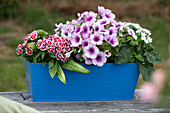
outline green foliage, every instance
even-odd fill
[[[146,58],[148,61],[148,62],[152,63],[157,64],[161,63],[161,59],[159,53],[157,52],[147,52],[146,54]]]
[[[52,67],[49,63],[49,68],[50,66],[49,71],[51,78],[55,78],[54,77],[58,70],[58,66],[59,64],[57,60],[51,60],[53,61],[53,65]]]
[[[57,75],[60,80],[61,81],[66,84],[65,74],[64,73],[60,65],[58,65],[57,70],[58,68]]]
[[[120,49],[120,52],[118,53],[120,53],[118,57],[115,57],[115,62],[116,64],[120,64],[124,63],[131,62],[133,58],[132,59],[134,52],[134,47],[127,44],[123,44]]]
[[[63,68],[67,69],[67,70],[79,72],[84,73],[89,73],[90,71],[79,64],[72,60],[69,60],[65,63],[61,64]]]

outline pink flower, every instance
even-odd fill
[[[34,30],[30,35],[31,38],[29,39],[33,40],[37,38],[38,36],[37,31]]]
[[[23,51],[22,49],[18,49],[17,52],[18,56],[19,55],[24,52]]]
[[[147,102],[152,102],[157,100],[159,93],[158,95],[159,91],[158,90],[153,83],[150,83],[148,82],[144,84],[141,86],[142,91],[140,95],[140,96],[142,100],[142,101]]]
[[[27,41],[30,37],[30,35],[29,33],[26,37],[25,35],[24,41],[27,42]]]
[[[165,77],[165,73],[162,71],[164,70],[158,69],[154,71],[152,75],[152,81],[157,87],[157,88],[161,89],[165,83],[166,79]]]

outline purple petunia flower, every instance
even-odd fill
[[[91,58],[87,58],[83,53],[83,57],[85,60],[85,64],[90,65],[92,64],[92,59]]]
[[[57,32],[62,29],[64,25],[61,23],[59,25],[55,24],[55,25],[57,28],[53,30],[56,32]]]
[[[106,25],[110,23],[110,20],[108,18],[104,17],[103,18],[97,21],[98,22],[102,25]]]
[[[104,29],[104,26],[103,25],[99,25],[101,24],[97,22],[95,23],[94,23],[92,27],[93,27],[94,31],[94,32],[98,32],[103,29]]]
[[[61,37],[65,37],[63,38],[68,39],[72,36],[71,35],[68,31],[69,30],[64,29],[61,29]]]
[[[99,31],[99,34],[104,35],[102,36],[106,36],[109,35],[109,31],[104,29],[103,29]]]
[[[92,44],[97,45],[101,45],[103,42],[103,35],[102,35],[98,33],[94,33],[96,34],[92,34],[90,37],[91,41]]]
[[[117,29],[115,27],[111,27],[107,30],[109,31],[109,35],[112,36],[112,35],[115,36],[116,35],[117,37]]]
[[[106,9],[102,6],[98,6],[98,11],[99,15],[102,15],[100,16],[105,17],[112,20],[113,19],[115,19],[115,14],[113,14],[111,10],[107,9]]]
[[[105,56],[108,57],[112,56],[111,55],[111,54],[107,49],[105,52]]]
[[[80,33],[81,31],[81,27],[77,27],[75,31],[75,33]]]
[[[90,30],[89,32],[89,27],[87,23],[83,23],[81,27],[81,32],[82,36],[84,39],[88,38],[89,34]]]
[[[134,30],[129,28],[128,26],[127,29],[128,35],[131,35],[136,41],[138,37],[136,36]]]
[[[94,23],[96,20],[97,14],[91,11],[89,12],[88,13],[85,17],[85,21],[89,23]]]
[[[82,46],[83,48],[87,48],[88,47],[90,43],[90,39],[89,38],[82,41]]]
[[[71,47],[79,47],[77,46],[81,45],[82,41],[81,35],[79,34],[73,34],[73,36],[71,40],[71,44],[72,42]]]
[[[111,38],[109,42],[113,47],[116,47],[119,43],[117,38]]]
[[[84,48],[84,54],[87,58],[91,58],[92,59],[96,58],[97,54],[99,53],[99,49],[95,46],[94,45],[90,45],[86,48]]]
[[[106,35],[105,37],[104,35],[104,40],[108,42],[109,42],[112,37],[108,35]]]
[[[105,52],[99,52],[99,54],[97,54],[96,58],[92,59],[92,63],[95,65],[100,66],[100,67],[104,65],[105,62],[106,64],[107,59],[104,53]]]

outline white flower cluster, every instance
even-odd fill
[[[138,33],[141,37],[141,41],[142,40],[147,44],[152,42],[151,33],[151,31],[147,29],[143,28],[137,23],[123,22],[121,22],[121,25],[120,30],[123,30],[123,28],[126,28],[129,34],[132,35],[133,38],[136,39],[137,39],[136,33],[137,35]],[[134,27],[138,30],[134,31],[134,30],[129,28],[129,25],[135,26]]]

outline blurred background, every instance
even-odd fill
[[[152,33],[153,43],[156,49],[160,52],[162,60],[162,64],[155,65],[156,68],[161,68],[166,71],[167,75],[170,75],[170,71],[167,62],[170,53],[168,51],[168,45],[170,42],[170,0],[0,0],[0,91],[26,91],[26,84],[24,68],[22,58],[18,58],[15,53],[16,46],[20,43],[22,43],[24,36],[32,31],[32,30],[43,29],[54,35],[55,23],[64,23],[68,20],[76,19],[78,12],[90,11],[91,10],[97,12],[97,5],[103,6],[112,10],[116,15],[116,21],[127,21],[139,23],[143,27],[150,29]],[[138,83],[138,87],[143,81],[140,76]]]

